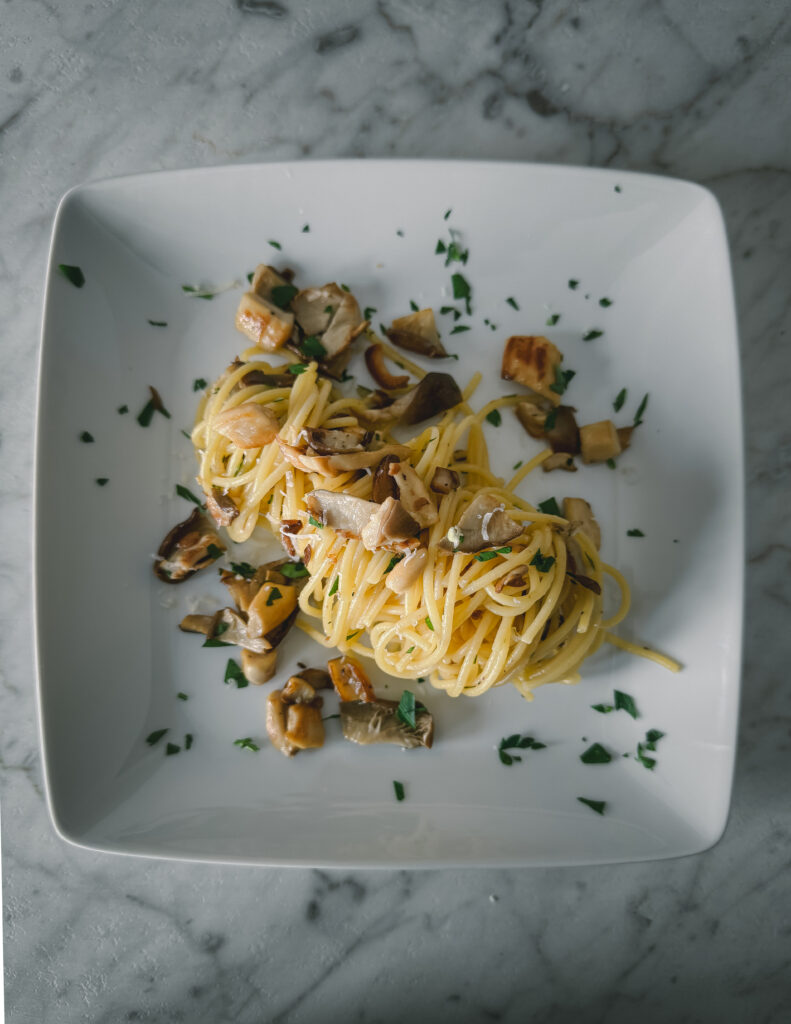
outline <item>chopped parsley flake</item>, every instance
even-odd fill
[[[347,284],[341,283],[340,287],[345,291],[348,293],[350,290],[349,286]]]
[[[215,560],[223,556],[223,549],[213,544],[209,544],[207,548],[207,555]]]
[[[332,596],[338,591],[339,583],[339,576],[336,577],[330,590],[329,591],[327,596]]]
[[[498,555],[504,555],[512,552],[512,546],[506,546],[498,549],[483,551],[480,552],[475,555],[476,560],[483,562],[493,559]]]
[[[165,749],[166,756],[171,756],[176,754],[180,752],[181,748],[179,745],[168,742]]]
[[[580,755],[580,760],[585,764],[603,764],[610,763],[612,759],[611,755],[600,743],[595,743]]]
[[[458,320],[462,315],[461,311],[452,306],[442,306],[440,309],[440,314],[443,315],[453,314],[454,318],[454,321]]]
[[[159,321],[148,319],[148,324],[154,327],[163,328],[168,326],[168,323],[164,321]]]
[[[298,293],[298,289],[293,284],[287,284],[274,287],[271,292],[272,302],[279,307],[285,309],[289,306],[294,297]]]
[[[254,576],[257,570],[254,566],[247,562],[235,563],[237,562],[231,562],[231,569],[235,574],[243,577],[249,580]]]
[[[519,311],[520,307],[515,298],[511,296],[508,296],[505,301],[515,310]]]
[[[645,536],[644,532],[637,528],[627,530],[627,536],[634,537],[643,537]]]
[[[450,332],[451,335],[462,333],[470,330],[470,327],[465,325],[455,325]]]
[[[146,743],[151,746],[155,745],[161,739],[169,732],[169,728],[165,728],[154,731],[146,737]]]
[[[257,753],[261,748],[249,737],[234,740],[234,745],[238,746],[242,749],[246,749]]]
[[[203,378],[196,378],[193,382],[193,392],[204,390],[207,386],[207,381]]]
[[[560,318],[560,314],[555,313],[550,315],[546,322],[546,326],[553,326],[558,323]]]
[[[553,496],[538,504],[538,509],[545,514],[562,517],[561,511],[556,499]]]
[[[615,689],[614,694],[614,704],[615,710],[625,710],[633,719],[637,719],[639,715],[634,699],[629,695]]]
[[[360,631],[361,630],[355,630],[347,635],[346,637],[346,641],[349,642],[356,636],[357,636]]]
[[[291,364],[288,368],[288,372],[294,375],[299,375],[305,372],[308,368],[307,364],[297,363],[295,364]]]
[[[248,272],[246,276],[247,278],[248,283],[252,283],[254,276],[254,272]]]
[[[612,470],[616,470],[616,464],[614,459],[609,457],[606,461],[607,466]]]
[[[75,266],[63,264],[59,264],[58,268],[61,274],[73,285],[78,288],[82,288],[86,280],[83,272],[79,266]]]
[[[145,427],[149,426],[153,417],[154,412],[157,411],[170,420],[171,415],[166,408],[158,391],[153,386],[149,385],[150,396],[149,400],[138,415],[137,420],[140,426]]]
[[[317,528],[323,528],[323,524],[316,520],[311,514],[308,519],[309,524]]]
[[[292,579],[299,579],[309,577],[309,572],[302,561],[296,562],[288,562],[282,565],[279,570],[285,577]]]
[[[268,607],[272,606],[274,602],[282,598],[282,593],[278,587],[274,586],[271,591],[266,601],[266,606]]]
[[[83,443],[94,443],[95,440],[92,434],[87,431],[82,431],[79,436],[79,440]]]
[[[540,572],[544,573],[549,571],[555,562],[554,556],[543,556],[539,548],[530,563],[531,566],[535,566],[538,570]]]
[[[129,409],[128,405],[123,405],[119,407],[118,407],[117,411],[119,415],[123,415],[128,413]]]
[[[561,370],[559,366],[555,366],[555,382],[549,386],[550,390],[559,395],[564,394],[570,382],[576,375],[576,371],[570,369],[565,371]]]
[[[553,408],[547,415],[544,422],[543,429],[545,434],[554,428],[556,424],[557,414],[557,410]]]
[[[224,683],[235,682],[238,689],[245,688],[248,686],[248,681],[245,677],[240,667],[234,659],[228,659],[224,675]]]
[[[363,314],[363,318],[366,320],[370,320],[372,318],[373,314],[377,312],[377,309],[374,307],[366,307]]]
[[[312,359],[322,360],[327,354],[325,347],[322,345],[317,336],[313,335],[308,335],[302,341],[299,347],[303,354]]]
[[[443,217],[443,219],[447,221],[453,211],[450,207],[449,209],[447,209]]]
[[[494,409],[485,416],[486,420],[494,426],[499,427],[502,422],[502,418],[499,409]]]
[[[568,279],[568,285],[569,289],[574,290],[579,286],[579,280],[573,279]]]
[[[310,226],[309,224],[305,224],[302,229],[302,233],[309,233],[310,231]]]
[[[606,297],[602,297],[599,301],[599,305],[604,308],[607,308],[613,304],[613,300]]]
[[[584,334],[582,340],[587,342],[595,339],[602,336],[604,332],[598,329],[591,329]]]
[[[621,193],[623,188],[619,185],[615,185],[613,190],[617,193]]]
[[[181,287],[183,292],[193,297],[211,301],[215,296],[216,293],[204,288],[199,288],[189,285],[182,285]]]
[[[599,815],[603,815],[606,807],[606,802],[582,797],[577,797],[577,800],[590,808]]]
[[[392,556],[384,572],[384,576],[385,575],[392,571],[396,564],[405,557],[397,554]]]
[[[440,239],[436,242],[435,254],[442,254],[446,252],[447,248],[444,242]]]
[[[399,237],[404,237],[404,232],[401,228],[396,230],[396,235]]]
[[[397,717],[409,727],[414,730],[416,727],[416,711],[415,696],[413,692],[409,690],[405,690],[400,699],[396,713]]]
[[[432,623],[429,617],[427,616],[426,615],[425,622],[428,628],[432,631],[434,631],[434,628]]]
[[[393,780],[393,785],[396,799],[399,803],[405,799],[405,792],[403,783],[399,781]]]
[[[268,240],[268,244],[272,247],[278,250],[282,250],[282,247],[280,243],[274,240]]]
[[[533,737],[526,735],[521,735],[517,733],[501,739],[500,743],[497,749],[499,758],[502,764],[510,766],[515,762],[522,762],[522,757],[516,754],[511,754],[507,753],[508,750],[525,749],[532,749],[536,750],[545,749],[546,745],[536,741]]]
[[[626,399],[627,395],[627,389],[623,388],[618,394],[615,399],[613,403],[613,407],[614,411],[618,412],[622,407]]]
[[[513,472],[519,469],[522,465],[523,464],[522,460],[519,460],[518,462],[514,464],[513,468]]]
[[[104,486],[109,482],[109,478],[103,478],[96,478],[95,482],[99,486]]]
[[[648,404],[649,394],[646,393],[637,409],[634,419],[634,426],[640,425],[642,422],[642,416]]]
[[[186,694],[182,692],[177,692],[177,697],[179,700],[186,701],[189,699],[187,694]]]
[[[454,273],[451,278],[453,290],[453,295],[454,299],[463,299],[465,302],[467,315],[471,314],[471,289],[469,284],[461,273]]]
[[[419,311],[420,306],[419,308],[418,304],[413,300],[411,298],[409,301],[410,308],[414,311]]]
[[[600,713],[605,714],[612,712],[614,709],[614,705],[601,703],[600,704],[592,705],[592,709]]]
[[[176,484],[175,488],[177,495],[187,500],[192,502],[199,507],[203,507],[201,501],[187,488],[180,484]]]
[[[188,733],[185,736],[185,750],[190,750],[193,744],[193,735]]]

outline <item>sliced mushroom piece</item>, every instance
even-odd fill
[[[269,302],[274,303],[273,293],[274,289],[293,287],[290,282],[271,266],[264,264],[260,264],[255,267],[250,287],[252,292]]]
[[[598,595],[600,595],[602,591],[599,583],[590,577],[580,574],[571,572],[567,572],[567,576],[580,585]]]
[[[622,448],[615,425],[609,419],[581,427],[580,430],[580,439],[583,462],[587,464],[607,461],[621,454]]]
[[[385,454],[394,454],[402,458],[411,454],[411,450],[403,445],[392,443],[373,451],[361,451],[322,456],[318,455],[311,455],[297,447],[286,442],[279,436],[278,443],[285,459],[298,469],[308,473],[315,473],[326,476],[336,476],[346,472],[369,468],[377,464]]]
[[[459,488],[461,481],[459,473],[444,467],[437,467],[432,478],[430,485],[430,489],[436,493],[443,494],[447,494]]]
[[[342,701],[368,702],[375,701],[376,697],[371,682],[363,668],[356,659],[346,655],[328,661],[328,670],[334,687]]]
[[[279,423],[277,417],[270,409],[255,402],[247,402],[223,411],[214,420],[212,426],[219,433],[230,440],[240,449],[261,448],[273,441],[279,429]]]
[[[582,498],[563,498],[563,515],[571,523],[572,531],[578,530],[587,536],[598,550],[601,544],[601,532],[598,524],[594,517],[590,504]]]
[[[404,425],[414,425],[455,406],[463,401],[463,396],[456,382],[448,373],[430,372],[411,389],[384,408],[369,407],[360,414],[361,418],[370,423],[379,423],[398,422]]]
[[[289,372],[279,373],[268,373],[258,370],[253,370],[244,375],[241,379],[240,385],[247,386],[264,386],[272,388],[288,388],[293,387],[298,375]]]
[[[207,636],[211,636],[213,627],[216,619],[216,614],[209,615],[199,614],[188,614],[183,618],[179,624],[179,629],[185,632],[201,634]]]
[[[296,608],[297,592],[295,587],[285,584],[267,583],[263,584],[251,602],[248,609],[247,633],[254,638],[268,636],[289,617]]]
[[[372,551],[386,549],[399,551],[410,550],[417,547],[416,535],[420,530],[420,525],[399,500],[389,497],[380,505],[376,506],[376,511],[361,530],[360,537],[365,548]]]
[[[378,743],[391,743],[410,749],[421,747],[431,748],[433,741],[434,724],[432,716],[428,710],[422,707],[415,710],[416,727],[413,729],[397,716],[398,702],[379,699],[367,702],[357,701],[343,701],[340,705],[341,726],[346,739],[361,745],[368,745]]]
[[[326,353],[324,359],[330,360],[345,350],[354,338],[366,328],[368,321],[363,320],[357,301],[352,294],[338,287],[337,283],[330,283],[320,287],[309,288],[299,292],[291,302],[298,323],[307,336],[318,336]]]
[[[409,554],[394,566],[385,579],[385,586],[395,594],[403,594],[417,581],[424,571],[428,558],[427,548],[421,547]]]
[[[365,350],[365,360],[367,368],[377,384],[384,389],[393,390],[406,387],[409,382],[409,375],[393,375],[386,366],[384,347],[377,342]]]
[[[441,547],[448,550],[472,553],[490,546],[504,545],[524,532],[524,526],[512,519],[505,513],[503,504],[490,494],[483,493],[476,496],[464,512],[456,525],[440,543]]]
[[[297,703],[288,705],[286,709],[286,727],[285,738],[287,743],[300,750],[322,748],[325,736],[320,704]]]
[[[635,426],[629,426],[631,427],[617,428],[616,431],[622,451],[624,451],[630,447],[633,431],[634,433]]]
[[[388,473],[395,483],[398,491],[396,496],[406,510],[417,522],[421,528],[427,528],[437,522],[438,516],[437,510],[422,480],[410,464],[402,461],[391,463],[388,467]]]
[[[369,431],[360,427],[347,427],[342,429],[310,428],[304,428],[302,432],[312,452],[323,456],[327,455],[351,453],[364,451],[374,435]]]
[[[220,610],[216,615],[212,630],[209,635],[210,639],[215,639],[225,644],[230,644],[259,653],[271,650],[275,645],[271,643],[267,637],[262,636],[254,637],[248,632],[247,623],[241,614],[234,609],[226,607]]]
[[[322,689],[332,689],[332,681],[330,675],[326,670],[318,668],[308,668],[306,669],[301,669],[299,674],[300,678],[311,685],[315,691]]]
[[[553,406],[560,404],[560,394],[552,390],[556,383],[556,369],[559,369],[563,356],[554,344],[543,336],[511,336],[506,342],[502,362],[501,377],[506,380],[513,380],[527,387]]]
[[[399,498],[398,487],[395,480],[389,471],[391,466],[400,464],[400,459],[394,455],[386,455],[379,463],[374,472],[372,482],[372,497],[374,502],[383,503],[388,497]]]
[[[297,747],[287,739],[287,725],[286,720],[287,706],[284,702],[280,691],[276,690],[268,694],[266,712],[266,730],[272,744],[286,756],[291,757],[296,753]]]
[[[577,472],[577,467],[572,456],[562,452],[554,453],[544,460],[541,465],[544,472],[548,472],[558,469],[570,472]]]
[[[339,532],[359,538],[364,527],[380,507],[374,502],[370,502],[345,493],[320,489],[316,489],[305,496],[305,504],[313,516],[320,521],[323,526],[328,526]]]
[[[281,643],[293,626],[296,620],[298,614],[299,608],[296,606],[289,616],[277,626],[265,635],[264,640],[267,645],[267,649],[274,649]]]
[[[576,421],[573,407],[560,405],[548,412],[534,402],[527,400],[516,405],[516,416],[530,436],[547,441],[554,452],[565,452],[576,455],[580,450],[580,433]]]
[[[242,648],[241,655],[241,669],[248,682],[254,685],[262,685],[270,680],[275,675],[277,659],[277,650],[272,650],[258,653]]]
[[[235,326],[251,340],[267,351],[274,351],[282,347],[291,337],[294,324],[294,315],[281,309],[253,292],[245,292],[242,297],[236,315]]]
[[[436,325],[433,309],[426,308],[393,320],[391,327],[386,333],[389,340],[398,347],[433,358],[442,358],[448,355],[440,340]]]
[[[218,526],[228,526],[239,514],[239,510],[229,495],[225,494],[221,488],[214,486],[209,494],[205,494],[207,509]]]
[[[225,545],[209,524],[206,518],[199,509],[195,509],[188,518],[175,526],[168,532],[159,547],[154,565],[154,571],[158,578],[167,583],[180,583],[215,561],[226,551]]]
[[[523,588],[526,583],[526,578],[523,570],[516,570],[508,573],[495,583],[494,588],[496,592],[500,593],[504,587]]]
[[[294,703],[309,704],[316,700],[316,692],[312,685],[300,675],[292,675],[288,680],[286,684],[281,691],[284,702],[289,703]]]

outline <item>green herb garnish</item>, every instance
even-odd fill
[[[649,395],[650,394],[646,393],[639,406],[635,415],[633,425],[636,426],[642,424],[642,416],[648,403]]]
[[[453,314],[454,320],[458,320],[462,315],[461,311],[452,306],[442,306],[440,309],[440,314],[443,315]]]
[[[399,803],[405,799],[405,792],[403,783],[394,780],[393,785],[396,799]]]
[[[629,695],[615,689],[614,694],[614,704],[615,710],[625,710],[633,719],[637,719],[639,715],[634,699]]]
[[[275,240],[268,240],[268,244],[274,248],[278,250],[282,250],[282,247],[280,243]]]
[[[295,296],[299,291],[293,284],[277,285],[272,289],[271,296],[272,302],[277,306],[284,309],[288,307]]]
[[[390,560],[384,572],[384,576],[385,575],[392,571],[396,564],[405,557],[402,555],[393,555]]]
[[[282,565],[279,570],[283,575],[290,579],[301,579],[309,576],[309,571],[301,560],[296,562],[288,562]]]
[[[593,340],[603,335],[604,332],[598,329],[591,329],[585,334],[583,336],[582,340],[587,342],[588,341]]]
[[[179,745],[168,742],[166,746],[165,752],[166,756],[171,756],[176,754],[180,752],[181,748]]]
[[[79,266],[73,266],[59,263],[58,268],[61,274],[71,283],[78,288],[82,288],[86,280],[82,270]]]
[[[457,334],[469,331],[471,327],[464,325],[458,325],[454,326],[450,332],[451,335]]]
[[[228,659],[224,675],[224,683],[235,682],[238,689],[248,687],[248,681],[245,677],[240,667],[234,659]]]
[[[616,470],[616,464],[614,459],[609,457],[606,461],[607,466],[612,470]]]
[[[606,802],[604,801],[593,800],[588,798],[578,797],[577,800],[590,808],[599,815],[603,815],[606,807]]]
[[[531,566],[535,566],[542,573],[548,572],[549,570],[555,562],[554,556],[543,556],[539,548],[530,563]]]
[[[83,443],[94,443],[95,440],[92,434],[87,431],[82,431],[79,436],[79,440]]]
[[[511,296],[508,296],[505,301],[515,310],[519,311],[520,307],[515,298]]]
[[[554,407],[547,415],[544,422],[543,429],[544,433],[547,433],[555,427],[557,418],[557,411]]]
[[[517,733],[501,739],[500,743],[497,749],[499,758],[502,763],[507,766],[511,766],[514,762],[522,762],[521,756],[507,753],[508,750],[522,749],[544,749],[546,745],[538,742],[533,737],[526,735],[521,735]]]
[[[601,297],[599,301],[599,305],[605,309],[613,304],[613,300],[605,297]]]
[[[96,478],[95,482],[99,486],[103,487],[104,486],[109,482],[109,478]]]
[[[177,698],[183,701],[187,701],[188,699],[188,695],[182,692],[178,692],[177,694]]]
[[[604,714],[610,713],[614,710],[614,706],[610,704],[599,703],[601,704],[592,705],[591,707],[598,712]]]
[[[419,311],[420,306],[419,308],[418,304],[413,300],[411,298],[409,301],[410,308],[414,311]]]
[[[655,758],[648,757],[642,752],[646,749],[654,749],[652,748],[648,748],[642,743],[638,743],[637,748],[637,753],[635,759],[637,761],[649,770],[653,770],[657,762]]]
[[[502,419],[501,415],[498,409],[494,409],[485,416],[486,420],[494,426],[497,427],[501,426]]]
[[[254,276],[254,272],[248,272],[246,276],[248,283],[252,283]]]
[[[261,748],[249,737],[234,740],[234,745],[238,746],[242,749],[247,749],[253,752],[258,752]]]
[[[579,280],[573,279],[568,279],[568,285],[569,289],[574,290],[579,286]]]
[[[223,549],[214,544],[209,544],[207,548],[207,555],[211,558],[215,560],[220,558],[224,553]]]
[[[415,696],[412,691],[406,690],[402,693],[395,715],[411,729],[416,729],[416,713]]]
[[[561,396],[566,390],[570,382],[576,375],[576,371],[570,369],[565,371],[561,370],[560,366],[556,366],[554,371],[555,373],[555,382],[549,386],[550,390]]]
[[[580,755],[580,760],[585,764],[605,764],[611,762],[612,758],[611,754],[602,746],[598,743],[593,743],[584,753]]]
[[[434,631],[434,628],[432,623],[429,617],[427,616],[426,615],[425,622],[428,628],[432,631]]]
[[[435,254],[442,254],[446,252],[447,248],[444,242],[440,238],[437,242],[435,250]]]
[[[522,460],[519,460],[518,462],[513,465],[512,471],[515,471],[519,469],[523,464]]]
[[[363,318],[366,320],[370,320],[373,314],[377,312],[377,309],[374,307],[366,307],[363,314]]]
[[[192,297],[198,298],[206,300],[211,300],[215,297],[215,293],[203,288],[199,288],[189,285],[182,285],[181,287],[183,292],[188,294]]]
[[[302,233],[309,233],[310,231],[310,226],[309,224],[305,224],[302,229]]]
[[[348,293],[350,292],[350,288],[347,284],[341,283],[340,286],[342,289]]]
[[[357,636],[360,631],[361,630],[356,630],[349,633],[346,637],[346,642],[350,642],[355,636]]]
[[[471,289],[469,284],[461,273],[454,273],[451,278],[453,290],[453,295],[454,299],[463,299],[465,303],[467,315],[471,315]]]
[[[206,639],[202,645],[202,647],[207,648],[223,647],[228,646],[233,646],[233,644],[219,640],[214,637],[211,637]]]
[[[117,410],[118,414],[122,415],[128,413],[129,409],[128,405],[123,405],[118,407]]]
[[[339,585],[339,576],[336,576],[335,580],[334,580],[331,588],[328,592],[327,596],[333,596],[337,592]]]
[[[185,735],[185,750],[190,750],[193,744],[193,735],[189,733]]]
[[[498,555],[504,555],[512,552],[512,546],[506,546],[498,549],[482,551],[475,555],[476,560],[483,562],[493,559]]]
[[[148,319],[147,321],[149,325],[160,328],[168,327],[168,323],[164,321],[159,321]]]
[[[561,510],[554,496],[553,496],[538,504],[538,509],[545,514],[557,516],[562,518]]]
[[[646,748],[652,751],[655,751],[657,741],[665,736],[664,732],[655,729],[647,730],[646,737]]]
[[[282,593],[278,587],[274,586],[266,600],[266,606],[269,607],[276,601],[282,598]]]
[[[618,412],[622,407],[626,399],[627,395],[627,389],[623,388],[618,394],[615,399],[613,403],[613,407],[614,411]]]
[[[644,532],[637,528],[627,530],[627,536],[634,537],[643,537],[645,536]]]
[[[192,502],[199,507],[203,507],[201,501],[187,488],[180,484],[176,484],[175,488],[177,495],[187,500]]]
[[[326,357],[327,353],[325,348],[319,340],[317,336],[313,335],[309,335],[302,339],[299,347],[303,354],[312,359],[321,360]]]
[[[193,392],[204,390],[207,386],[207,381],[203,378],[196,378],[193,382]]]
[[[551,315],[546,321],[546,326],[553,326],[558,323],[561,315],[556,313]]]
[[[231,568],[234,573],[249,580],[254,576],[257,570],[254,566],[247,562],[235,563],[237,562],[230,562]]]
[[[166,728],[157,730],[149,734],[146,738],[146,743],[151,746],[155,745],[163,737],[169,732],[169,728]]]
[[[305,372],[308,368],[307,364],[297,363],[289,365],[287,373],[288,372],[294,375],[300,375]]]
[[[309,524],[317,528],[323,528],[323,524],[316,520],[311,514],[308,519]]]
[[[620,185],[615,185],[613,190],[617,193],[621,193],[622,189]]]

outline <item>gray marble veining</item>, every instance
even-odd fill
[[[355,1020],[590,1022],[785,1021],[791,985],[789,750],[791,731],[789,665],[791,420],[788,415],[791,303],[791,11],[782,1],[717,3],[501,2],[202,0],[186,6],[114,0],[16,3],[0,14],[0,310],[2,314],[0,391],[3,543],[0,547],[0,737],[7,1016],[13,1024],[134,1021],[203,1024]],[[477,157],[606,165],[689,177],[713,189],[724,208],[731,245],[742,341],[749,510],[746,638],[741,736],[731,821],[718,847],[698,857],[654,864],[556,870],[357,873],[253,870],[100,856],[66,846],[52,832],[43,801],[34,705],[30,605],[31,465],[41,288],[52,216],[58,196],[79,181],[140,170],[268,159],[387,155]]]

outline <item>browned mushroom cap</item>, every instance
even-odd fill
[[[249,372],[242,377],[237,387],[242,386],[265,386],[275,388],[292,387],[297,379],[297,375],[289,372],[281,373],[268,373],[258,370],[254,370]]]
[[[215,615],[213,624],[209,635],[210,639],[219,641],[224,644],[230,644],[259,653],[273,649],[274,645],[266,636],[253,637],[249,634],[245,618],[237,610],[230,608],[223,608]]]
[[[428,748],[432,747],[434,727],[433,719],[429,711],[423,707],[416,708],[415,713],[416,726],[414,730],[397,716],[398,702],[376,699],[368,702],[356,701],[345,701],[340,704],[341,724],[344,736],[348,740],[363,745],[379,743],[392,743],[410,749],[422,746]]]
[[[316,700],[316,692],[312,685],[300,675],[293,675],[288,679],[286,684],[281,691],[284,702],[289,703],[296,703],[309,704]]]
[[[393,344],[406,350],[411,351],[433,358],[442,358],[448,355],[440,340],[436,325],[434,314],[432,308],[425,308],[394,320],[386,335]]]
[[[423,572],[428,559],[428,553],[426,547],[421,547],[409,554],[395,565],[393,569],[386,575],[385,586],[394,593],[401,594],[405,592],[413,585]]]
[[[212,490],[210,494],[205,494],[207,509],[215,521],[220,526],[228,526],[239,514],[239,510],[231,498],[220,488],[215,486]]]
[[[629,426],[631,427],[617,428],[616,432],[619,440],[622,451],[624,451],[630,447],[633,431],[634,433],[635,426]]]
[[[404,425],[411,425],[421,422],[449,409],[464,400],[456,381],[447,373],[430,372],[411,389],[385,408],[368,408],[360,413],[361,418],[370,423],[398,422]]]
[[[517,381],[537,394],[545,401],[554,406],[560,403],[560,394],[551,389],[556,385],[556,371],[560,366],[563,356],[553,343],[543,336],[512,336],[507,340],[503,355],[501,375],[503,379]]]
[[[358,701],[367,702],[376,700],[371,682],[362,666],[353,658],[348,655],[328,660],[328,670],[334,687],[342,701]]]
[[[551,455],[541,463],[543,472],[548,472],[559,469],[569,472],[577,472],[577,467],[572,456],[562,452],[558,452]]]
[[[183,618],[179,624],[179,629],[185,632],[196,633],[210,637],[216,618],[216,614],[209,615],[201,614],[188,614]]]
[[[169,583],[180,583],[212,563],[224,553],[225,546],[199,509],[195,509],[189,517],[172,528],[164,538],[157,552],[158,557],[154,564],[154,571],[158,578]]]
[[[405,387],[409,381],[409,375],[395,375],[391,374],[385,362],[385,353],[382,344],[376,343],[365,350],[365,359],[367,367],[371,375],[380,387],[391,390]]]
[[[242,648],[241,655],[241,669],[248,682],[254,685],[262,685],[270,680],[275,675],[277,659],[277,651],[273,649],[262,653],[258,653]]]
[[[319,703],[309,704],[288,704],[286,711],[286,726],[285,739],[293,747],[301,750],[322,748],[324,741],[324,726],[321,714],[320,698],[318,698]]]
[[[330,675],[326,670],[319,668],[308,668],[306,669],[300,669],[299,676],[313,687],[314,690],[327,689],[332,689],[332,681]]]
[[[263,298],[280,306],[284,306],[288,304],[276,301],[280,295],[277,289],[291,288],[296,294],[294,287],[287,278],[283,276],[274,268],[265,264],[258,264],[254,271],[250,287],[252,291]]]
[[[318,336],[326,355],[321,359],[330,360],[345,350],[356,336],[364,330],[368,322],[363,319],[357,302],[352,294],[338,287],[337,283],[330,283],[318,288],[310,288],[300,291],[291,302],[298,323],[307,336]]]
[[[437,467],[432,478],[430,485],[430,489],[436,493],[447,494],[459,487],[461,482],[459,474],[457,472],[444,467]]]
[[[287,706],[282,698],[281,691],[275,690],[268,695],[266,711],[266,730],[271,743],[286,756],[291,757],[296,753],[297,747],[289,741],[286,735],[287,729],[286,720]]]
[[[372,438],[372,433],[360,427],[348,427],[343,429],[309,428],[304,428],[302,433],[312,451],[319,455],[327,455],[358,452],[365,450]]]
[[[389,472],[389,467],[400,462],[399,458],[395,455],[385,455],[374,470],[372,482],[372,497],[374,502],[382,503],[389,497],[398,498],[398,486]]]
[[[507,544],[524,531],[524,526],[512,519],[505,513],[503,504],[490,494],[483,493],[477,496],[469,505],[457,524],[448,532],[448,536],[440,542],[440,546],[447,550],[467,552],[477,552],[487,547]]]
[[[360,536],[364,547],[373,552],[382,548],[398,551],[409,550],[417,547],[417,542],[414,538],[420,530],[420,525],[417,521],[398,500],[389,497],[380,505],[376,506],[376,511],[369,519],[361,531]]]
[[[358,538],[364,527],[380,506],[373,502],[366,501],[349,494],[321,489],[316,489],[305,496],[305,503],[311,514],[325,526],[329,526],[338,532],[345,533]]]
[[[575,419],[573,407],[559,405],[549,412],[530,400],[526,400],[516,405],[516,416],[527,432],[534,438],[546,440],[555,452],[566,452],[572,454],[578,454],[580,450],[580,433]]]
[[[385,454],[395,454],[401,457],[407,457],[412,451],[403,445],[392,443],[372,451],[368,450],[330,455],[311,455],[297,447],[286,442],[279,436],[277,440],[284,458],[294,466],[304,472],[332,476],[336,476],[346,472],[369,468],[376,465]]]
[[[388,473],[395,483],[397,491],[396,497],[400,501],[404,508],[417,522],[421,528],[429,527],[437,522],[438,514],[433,502],[422,480],[412,467],[405,461],[391,463],[388,467]]]
[[[235,324],[238,330],[243,333],[251,340],[267,351],[273,351],[283,346],[291,336],[294,324],[294,314],[285,311],[253,292],[249,291],[243,294],[237,309]]]

